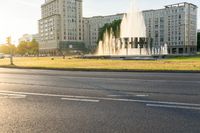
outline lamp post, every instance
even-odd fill
[[[13,60],[13,51],[11,43],[11,37],[7,37],[6,42],[7,40],[7,43],[10,48],[9,47],[10,53],[10,65],[14,65]]]

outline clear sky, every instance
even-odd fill
[[[0,43],[4,43],[7,36],[12,36],[14,44],[15,43],[17,43],[18,38],[22,35],[26,33],[33,34],[33,33],[37,33],[38,29],[37,20],[41,19],[40,18],[40,7],[43,2],[44,4],[44,0],[2,0],[0,3],[0,18],[1,16],[0,23]],[[107,15],[119,13],[126,12],[129,6],[129,1],[131,0],[83,0],[83,6],[84,16],[87,17],[99,15]],[[200,6],[200,0],[138,0],[139,2],[139,6],[141,10],[154,9],[163,8],[164,6],[165,5],[182,2],[190,2],[197,5],[198,6]],[[198,28],[200,28],[200,20],[198,20]],[[199,11],[198,18],[200,18],[200,9]]]

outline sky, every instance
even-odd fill
[[[27,33],[29,34],[33,34],[37,33],[38,29],[38,21],[41,17],[41,4],[43,4],[45,0],[2,0],[0,3],[0,44],[5,42],[6,38],[6,37],[11,36],[13,41],[13,43],[17,44],[18,42],[18,38]],[[83,15],[84,17],[88,17],[102,15],[108,15],[127,12],[129,5],[130,0],[83,0]],[[165,4],[166,5],[182,2],[188,2],[198,5],[196,6],[200,6],[200,0],[138,0],[139,8],[140,10],[157,9],[163,8]],[[198,19],[198,27],[200,30],[200,19]],[[200,18],[200,9],[198,12],[198,18]]]

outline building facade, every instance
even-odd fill
[[[99,35],[99,29],[103,27],[104,25],[108,23],[112,23],[115,19],[116,20],[122,19],[124,14],[115,14],[117,15],[101,16],[96,16],[89,18],[83,18],[83,22],[84,26],[83,25],[84,31],[83,29],[84,36],[83,36],[85,44],[88,49],[94,49],[96,48]]]
[[[83,20],[82,13],[82,0],[46,0],[44,4],[41,7],[42,11],[41,15],[42,17],[39,21],[39,25],[40,45],[40,53],[51,53],[56,54],[59,50],[61,47],[62,44],[62,48],[71,49],[69,48],[73,49],[73,45],[84,45],[83,40],[83,29],[82,18]]]
[[[32,37],[34,39],[39,43],[40,41],[40,34],[33,34]]]
[[[34,38],[39,44],[40,40],[40,35],[38,34],[24,34],[23,36],[18,39],[18,43],[25,41],[28,41],[29,42],[33,40]]]
[[[18,39],[18,41],[19,43],[25,41],[29,41],[29,42],[33,40],[33,35],[31,34],[24,34],[23,36]]]
[[[148,37],[152,38],[154,47],[162,45],[163,47],[166,43],[168,46],[168,53],[171,54],[192,54],[196,53],[197,49],[197,6],[190,3],[181,3],[165,6],[165,8],[156,10],[151,10],[143,11],[144,20],[145,20],[146,29],[147,37]],[[100,28],[106,23],[110,23],[115,20],[123,18],[123,14],[116,14],[118,15],[104,16],[94,17],[88,18],[84,18],[84,39],[86,46],[91,47],[96,47],[97,45],[99,29]]]
[[[120,14],[105,16],[98,16],[87,18],[82,18],[82,0],[46,0],[44,4],[41,6],[42,12],[41,16],[43,17],[39,20],[40,50],[41,53],[56,53],[60,49],[71,49],[76,50],[85,45],[88,49],[95,49],[98,45],[97,43],[99,35],[99,29],[107,23],[111,23],[115,20],[122,19],[124,14]],[[191,54],[196,53],[197,47],[197,6],[193,4],[184,2],[185,3],[180,3],[166,6],[162,9],[154,10],[147,10],[143,12],[146,28],[147,37],[152,38],[154,47],[163,45],[168,44],[168,54]]]
[[[157,46],[167,44],[168,46],[168,53],[171,54],[192,54],[196,53],[197,49],[197,6],[190,3],[177,3],[179,4],[168,5],[167,7],[166,5],[164,9],[155,10],[151,10],[145,11],[143,12],[145,20],[147,32],[147,36],[153,38],[153,45]]]

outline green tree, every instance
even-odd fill
[[[13,55],[14,54],[16,53],[16,46],[12,44],[8,45],[9,44],[3,44],[5,45],[1,45],[0,48],[0,53],[9,54],[11,54],[11,51]]]
[[[17,48],[17,53],[21,55],[29,54],[28,53],[28,42],[24,41],[23,41],[21,42],[20,42]]]
[[[18,54],[23,55],[36,55],[34,56],[38,55],[39,51],[39,46],[38,42],[34,39],[30,42],[31,41],[24,41],[20,42],[17,48],[17,50]]]
[[[199,52],[200,50],[200,31],[197,35],[197,48]]]
[[[103,26],[103,27],[99,29],[99,35],[98,42],[102,40],[103,40],[104,34],[106,31],[107,29],[108,33],[112,28],[115,37],[118,38],[120,37],[120,29],[121,21],[123,20],[116,20],[111,23],[108,23]]]
[[[0,48],[0,53],[9,54],[9,49],[8,45],[1,45]]]
[[[29,47],[28,53],[31,55],[38,55],[39,53],[39,44],[34,38],[32,41],[28,43]]]

